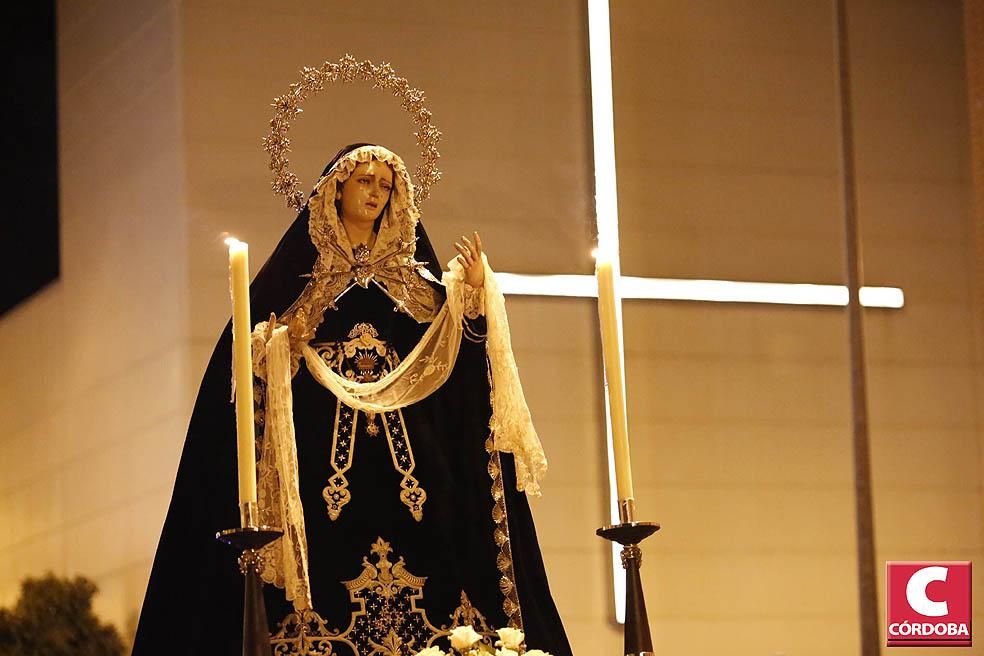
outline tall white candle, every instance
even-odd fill
[[[617,493],[620,500],[634,498],[628,438],[625,395],[624,360],[620,314],[621,299],[616,292],[614,267],[612,261],[599,255],[596,265],[599,316],[601,328],[603,356],[612,428]]]
[[[252,360],[250,335],[251,331],[249,287],[248,244],[231,238],[226,240],[229,247],[230,286],[232,299],[233,319],[233,370],[235,385],[235,400],[237,435],[239,497],[240,505],[256,501],[256,479]]]

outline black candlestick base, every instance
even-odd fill
[[[638,522],[631,521],[601,528],[596,531],[597,535],[622,545],[621,558],[623,567],[626,571],[626,593],[624,639],[624,655],[629,656],[651,656],[653,652],[652,640],[641,581],[640,572],[642,553],[638,543],[660,529],[659,524],[648,522]]]
[[[279,538],[283,535],[283,530],[276,528],[264,526],[260,527],[247,527],[224,530],[216,534],[216,539],[232,546],[240,552],[238,563],[245,580],[243,632],[243,656],[271,656],[272,652],[262,589],[263,584],[260,577],[261,561],[259,549]]]

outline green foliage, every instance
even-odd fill
[[[22,582],[20,596],[13,609],[0,609],[0,656],[121,656],[125,653],[123,643],[114,626],[100,623],[92,611],[92,599],[97,590],[95,584],[85,578],[63,579],[50,574],[40,578],[28,578]]]

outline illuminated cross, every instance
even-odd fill
[[[588,0],[589,43],[598,248],[611,255],[617,281],[620,269],[614,135],[609,0]],[[848,306],[848,288],[841,285],[695,280],[633,277],[620,277],[619,291],[622,298],[641,299],[821,306]],[[581,297],[597,297],[596,277],[589,275],[535,275],[498,273],[496,277],[503,292],[514,295]],[[862,287],[859,300],[863,306],[896,309],[904,306],[904,294],[899,287]],[[620,545],[613,543],[613,567],[615,610],[617,622],[624,623],[625,579],[619,556]],[[613,460],[611,418],[606,420],[612,524],[619,522]]]

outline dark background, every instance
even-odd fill
[[[47,2],[15,3],[0,5],[0,23],[3,37],[0,42],[5,63],[5,101],[2,105],[0,143],[2,174],[0,178],[6,211],[0,219],[0,239],[6,256],[0,259],[0,316],[59,276],[59,214],[55,16],[55,2]]]

